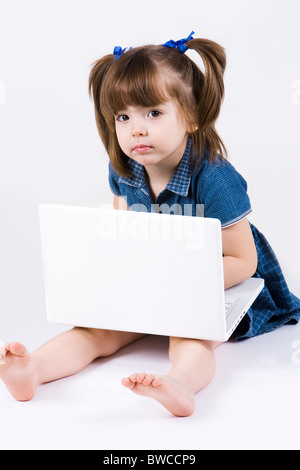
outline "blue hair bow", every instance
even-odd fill
[[[183,53],[185,53],[187,49],[185,43],[194,38],[191,36],[196,33],[193,30],[188,37],[177,41],[171,40],[162,45],[164,46],[162,47],[177,48]]]
[[[118,46],[114,47],[113,55],[114,54],[115,56],[115,60],[116,60],[124,54],[127,48],[122,49],[120,46]],[[130,50],[133,48],[131,47],[128,49]]]

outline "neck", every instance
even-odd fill
[[[181,160],[185,150],[187,143],[187,139],[186,139],[180,149],[177,149],[176,154],[171,155],[160,162],[154,165],[144,166],[147,176],[149,181],[155,184],[163,184],[167,185],[170,180],[175,172]]]

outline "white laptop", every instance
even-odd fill
[[[224,292],[221,229],[220,220],[198,217],[117,210],[110,208],[92,208],[41,204],[39,208],[42,249],[43,256],[47,320],[60,324],[181,337],[226,341],[237,326],[265,284],[262,279],[252,278]]]

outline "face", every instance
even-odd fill
[[[188,131],[186,122],[173,101],[171,100],[152,108],[147,108],[130,106],[118,113],[115,117],[116,132],[119,144],[123,152],[129,157],[146,167],[155,165],[160,166],[167,165],[178,164],[186,148]]]

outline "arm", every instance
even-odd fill
[[[113,198],[113,208],[117,210],[129,210],[129,208],[124,198],[115,196]]]
[[[224,284],[226,289],[235,285],[251,277],[255,273],[257,266],[257,253],[255,244],[250,226],[248,221],[246,218],[241,221],[229,227],[222,229],[223,260],[224,274]]]

